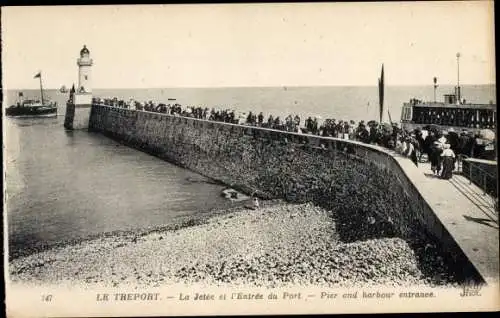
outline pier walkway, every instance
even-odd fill
[[[433,175],[429,163],[420,163],[417,168],[409,158],[393,153],[395,158],[440,220],[446,229],[462,249],[465,254],[488,284],[498,282],[499,272],[499,222],[498,211],[495,207],[495,199],[483,191],[463,176],[455,173],[450,180],[443,180]]]

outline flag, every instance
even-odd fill
[[[33,77],[36,78],[40,78],[41,76],[41,72],[39,72]]]

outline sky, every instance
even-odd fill
[[[45,88],[58,88],[62,85],[70,86],[78,81],[78,68],[76,64],[80,49],[86,44],[94,61],[92,68],[92,88],[208,87],[260,86],[377,85],[382,63],[384,63],[386,85],[431,85],[435,75],[441,84],[455,84],[457,80],[457,52],[460,52],[460,84],[484,84],[495,83],[495,64],[493,3],[488,1],[458,2],[304,3],[288,4],[225,4],[90,6],[2,7],[1,15],[2,31],[2,82],[4,89],[23,89],[38,88],[39,82],[32,77],[41,69]]]

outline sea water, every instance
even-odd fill
[[[10,255],[14,256],[26,254],[63,241],[83,238],[105,232],[134,230],[169,224],[178,218],[206,212],[213,208],[227,206],[228,201],[220,196],[224,186],[215,184],[197,174],[136,150],[124,146],[99,134],[82,131],[65,131],[63,127],[64,117],[55,118],[23,119],[7,119],[4,123],[7,137],[5,141],[5,198],[8,226]]]

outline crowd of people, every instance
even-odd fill
[[[401,154],[410,157],[416,165],[422,161],[422,157],[425,153],[430,162],[433,175],[434,175],[443,179],[451,179],[453,170],[455,170],[458,157],[455,153],[462,153],[468,151],[467,147],[473,146],[470,142],[473,138],[469,138],[464,134],[461,140],[463,144],[461,145],[454,143],[454,150],[451,148],[451,143],[454,139],[435,131],[429,131],[429,133],[424,139],[421,130],[416,130],[415,133],[410,135],[410,137],[402,140],[398,140],[396,147],[396,151]]]
[[[365,143],[378,145],[395,151],[410,158],[417,165],[424,160],[428,160],[431,164],[432,173],[447,180],[451,177],[459,155],[478,158],[491,159],[492,153],[485,150],[485,142],[481,142],[481,136],[465,129],[459,133],[452,130],[448,131],[442,131],[438,125],[428,125],[425,129],[417,128],[411,131],[400,128],[397,123],[379,123],[373,120],[366,122],[362,120],[356,124],[353,120],[339,120],[328,118],[319,124],[319,117],[310,117],[306,118],[302,127],[300,115],[290,114],[283,120],[278,116],[269,115],[266,120],[263,112],[255,113],[251,111],[247,114],[228,109],[217,110],[199,106],[183,106],[177,103],[171,104],[160,103],[156,104],[151,101],[141,103],[133,100],[127,101],[115,99],[105,99],[95,98],[93,102],[105,105],[147,111],[214,121],[268,128],[298,133],[353,140]]]

